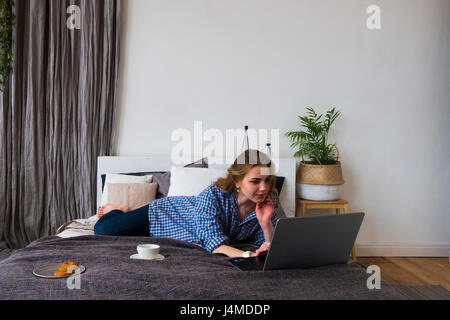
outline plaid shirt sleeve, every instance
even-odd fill
[[[210,186],[197,196],[194,212],[194,219],[197,236],[198,236],[202,246],[209,252],[211,252],[222,244],[229,244],[229,238],[223,234],[223,225],[220,218],[224,214],[218,204],[211,186]]]
[[[280,216],[280,211],[284,213],[283,209],[282,208],[278,197],[274,193],[273,195],[274,211],[272,218],[271,217],[272,224],[275,229],[275,226],[278,220],[284,216]],[[265,239],[263,231],[260,227],[259,229],[255,235],[251,238],[250,242],[255,245],[260,246],[265,242]]]

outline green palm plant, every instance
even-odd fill
[[[291,139],[291,148],[298,148],[298,152],[295,152],[294,157],[301,157],[304,162],[307,157],[310,164],[317,165],[328,165],[337,163],[339,159],[339,151],[335,144],[328,144],[328,136],[330,128],[335,121],[340,116],[340,112],[333,108],[324,115],[318,115],[313,108],[307,108],[306,116],[298,116],[301,122],[301,126],[305,130],[288,132],[284,135]]]

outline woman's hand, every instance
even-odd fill
[[[255,210],[258,221],[261,226],[262,227],[266,226],[271,223],[271,219],[273,215],[274,209],[274,205],[269,195],[268,195],[265,200],[261,203],[257,203],[256,208]]]
[[[256,252],[251,254],[252,257],[256,257],[264,253],[265,253],[269,250],[270,246],[270,242],[264,242],[256,251]]]
[[[256,256],[260,256],[258,255],[265,253],[269,250],[270,246],[270,242],[266,242],[262,244],[259,249],[257,249],[256,253],[255,251],[256,255]]]

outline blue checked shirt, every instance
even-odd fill
[[[176,196],[157,199],[149,203],[149,228],[150,236],[172,238],[198,244],[210,252],[221,245],[241,242],[250,243],[260,246],[265,241],[263,232],[256,217],[256,213],[252,212],[245,220],[240,222],[237,198],[235,194],[223,191],[214,185],[210,185],[197,196]],[[274,227],[279,217],[278,210],[280,206],[278,198],[274,193],[272,197],[275,208],[272,220]]]

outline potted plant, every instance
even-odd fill
[[[290,147],[298,149],[293,156],[302,158],[297,170],[297,193],[299,197],[306,200],[325,201],[330,201],[339,199],[340,195],[340,187],[344,182],[342,175],[341,163],[339,161],[339,151],[335,144],[328,144],[328,136],[330,128],[335,121],[340,116],[340,112],[333,108],[324,115],[318,115],[313,108],[307,108],[307,112],[306,116],[299,116],[301,123],[301,127],[300,131],[295,131],[287,132],[286,136],[290,138],[292,143]]]
[[[16,26],[15,20],[14,9],[14,0],[0,0],[0,91],[4,91],[5,87],[6,87],[9,80],[10,73],[12,72],[12,62],[14,49],[13,46],[14,39],[13,38],[13,31]]]

